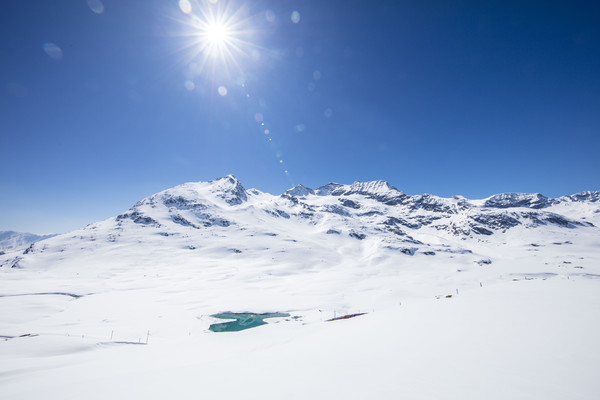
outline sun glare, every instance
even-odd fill
[[[207,25],[205,30],[207,39],[208,42],[212,44],[217,46],[221,46],[226,45],[227,41],[230,37],[230,33],[226,25],[219,23],[212,23]]]
[[[187,26],[185,36],[191,38],[186,47],[189,55],[189,61],[198,66],[198,73],[210,66],[215,70],[233,73],[237,70],[236,74],[244,70],[241,65],[243,59],[256,52],[257,46],[248,39],[252,37],[251,18],[248,14],[248,7],[243,5],[238,8],[233,7],[234,2],[226,1],[207,1],[179,0],[179,7],[182,13],[186,15],[187,20],[181,20]]]

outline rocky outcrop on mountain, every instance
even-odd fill
[[[552,201],[546,197],[538,193],[533,194],[525,193],[503,193],[492,196],[484,202],[484,207],[497,208],[509,208],[524,207],[538,209],[546,207],[550,205]]]

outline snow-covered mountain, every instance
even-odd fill
[[[33,243],[55,236],[57,235],[55,234],[38,235],[36,234],[19,232],[11,231],[0,231],[0,252],[4,252],[8,250],[16,249],[26,247]]]
[[[264,255],[278,253],[281,258],[287,247],[308,250],[317,245],[327,254],[337,251],[330,243],[358,251],[381,249],[406,255],[433,255],[438,253],[469,254],[472,259],[489,259],[516,242],[525,247],[555,246],[579,234],[584,236],[597,235],[600,218],[600,192],[586,192],[554,199],[538,194],[510,193],[498,194],[482,200],[470,200],[460,196],[442,198],[427,194],[415,196],[407,195],[384,181],[358,182],[348,185],[332,183],[313,189],[298,185],[277,197],[254,189],[247,190],[232,175],[209,182],[186,183],[145,198],[120,215],[30,247],[22,254],[0,260],[2,266],[18,267],[33,266],[60,251],[62,259],[115,248],[131,247],[134,252],[149,245],[154,251],[169,253],[190,250],[200,254],[219,243],[236,250]],[[384,253],[393,258],[395,253]]]
[[[0,336],[10,337],[5,364],[25,371],[20,378],[7,378],[11,394],[40,395],[27,384],[35,379],[38,388],[56,388],[54,382],[65,382],[60,373],[42,374],[40,365],[61,366],[64,358],[51,358],[54,353],[90,366],[87,373],[102,375],[120,389],[127,379],[104,367],[125,354],[132,372],[143,370],[151,377],[181,377],[180,369],[194,376],[210,376],[221,389],[224,380],[211,363],[224,359],[235,362],[240,352],[248,357],[236,373],[229,369],[226,375],[257,389],[260,378],[249,371],[252,358],[265,349],[268,356],[257,371],[267,370],[292,386],[288,376],[268,365],[286,365],[286,354],[293,357],[303,379],[334,385],[322,376],[334,375],[333,382],[344,382],[335,365],[315,366],[308,353],[340,360],[345,367],[373,363],[369,357],[393,357],[384,363],[391,372],[402,354],[412,354],[413,348],[428,349],[432,340],[451,345],[439,347],[436,354],[455,359],[454,346],[468,336],[473,343],[496,332],[514,323],[526,330],[526,320],[544,332],[545,344],[554,348],[572,334],[585,344],[580,357],[549,370],[551,363],[540,365],[533,359],[521,365],[543,369],[550,378],[578,382],[583,364],[592,370],[600,364],[584,358],[594,348],[598,330],[600,251],[600,192],[585,192],[553,199],[539,194],[505,193],[474,201],[460,196],[445,198],[432,195],[408,195],[384,181],[358,182],[348,185],[332,183],[313,189],[299,185],[277,196],[246,188],[232,175],[209,182],[186,183],[147,197],[119,215],[0,256]],[[284,312],[291,317],[230,339],[219,339],[206,329],[216,320],[210,315],[221,312]],[[349,361],[344,349],[331,343],[349,332],[372,332],[345,345],[369,347],[357,362]],[[149,335],[155,346],[139,359],[134,350],[107,351],[103,346],[144,341]],[[320,398],[364,398],[366,393],[357,379],[344,390]],[[342,315],[367,313],[347,324],[351,331],[340,330],[323,321]],[[144,358],[176,353],[181,359],[165,361],[173,370],[149,367]],[[447,380],[468,387],[471,382],[463,377],[477,375],[482,383],[491,380],[475,367]],[[515,336],[510,345],[529,352],[538,331]],[[560,318],[573,331],[548,334],[547,322]],[[528,374],[505,360],[497,368],[519,371],[507,387],[520,387],[517,381]],[[463,327],[446,337],[433,335],[432,329],[446,332],[454,322],[443,315],[453,315]],[[376,372],[386,382],[363,377],[371,386],[377,382],[385,387],[394,381],[386,370]],[[534,392],[541,398],[560,398],[568,392],[541,389]],[[171,394],[171,384],[162,390],[144,392],[144,397],[161,398]],[[425,314],[434,321],[413,331],[401,331],[408,321],[419,327]],[[506,391],[494,397],[484,389],[465,398],[506,398]],[[412,343],[399,354],[392,351],[399,336]],[[401,367],[408,377],[419,362],[413,358]],[[440,357],[429,360],[445,375],[449,369]],[[18,336],[39,333],[30,349]],[[89,386],[106,389],[84,379],[77,393],[83,396]],[[558,314],[537,320],[530,313],[548,314],[544,303]],[[319,398],[304,387],[297,398]],[[579,350],[558,351],[561,362]],[[186,368],[202,358],[201,372]],[[388,333],[384,335],[368,330],[369,323]],[[578,392],[584,399],[591,391],[586,385]],[[447,393],[447,384],[428,398]],[[462,349],[470,357],[479,354],[471,349]],[[417,370],[428,371],[432,364],[422,364]],[[478,323],[487,319],[488,332]],[[357,367],[352,374],[368,373]],[[374,350],[372,341],[382,344]]]

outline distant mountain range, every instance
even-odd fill
[[[52,237],[57,235],[55,234],[39,235],[30,233],[26,233],[11,231],[0,231],[0,252],[21,248],[28,246],[32,243]]]
[[[478,200],[472,200],[459,196],[444,198],[428,194],[410,196],[384,181],[356,182],[350,185],[332,183],[313,189],[299,185],[277,196],[254,189],[247,190],[233,175],[208,182],[186,183],[145,198],[123,213],[107,220],[89,225],[83,229],[32,245],[21,255],[0,259],[2,266],[23,267],[52,253],[60,252],[62,260],[89,252],[114,254],[114,247],[124,252],[128,248],[135,254],[147,247],[164,255],[176,252],[200,251],[220,246],[234,252],[250,252],[270,260],[283,256],[287,247],[302,248],[307,255],[316,244],[325,252],[337,252],[340,247],[380,249],[401,255],[473,254],[474,261],[488,260],[495,249],[510,242],[526,245],[536,245],[569,242],[565,237],[578,230],[597,235],[600,221],[600,191],[590,191],[552,199],[539,194],[505,193]],[[13,249],[48,237],[27,234],[3,233],[3,248]]]

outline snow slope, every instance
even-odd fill
[[[206,396],[264,398],[469,398],[496,398],[593,399],[598,392],[593,373],[600,367],[600,290],[600,206],[598,192],[586,192],[553,200],[537,194],[504,194],[477,201],[457,196],[447,199],[431,195],[409,196],[383,181],[329,184],[314,190],[301,186],[276,196],[243,187],[232,175],[209,182],[187,183],[150,196],[118,216],[33,245],[26,251],[14,251],[0,256],[0,330],[0,392],[3,398],[195,398]],[[209,315],[222,312],[288,312],[292,317],[269,320],[267,325],[236,333],[212,333],[207,327],[217,321]],[[325,322],[335,316],[368,313],[354,319]]]

